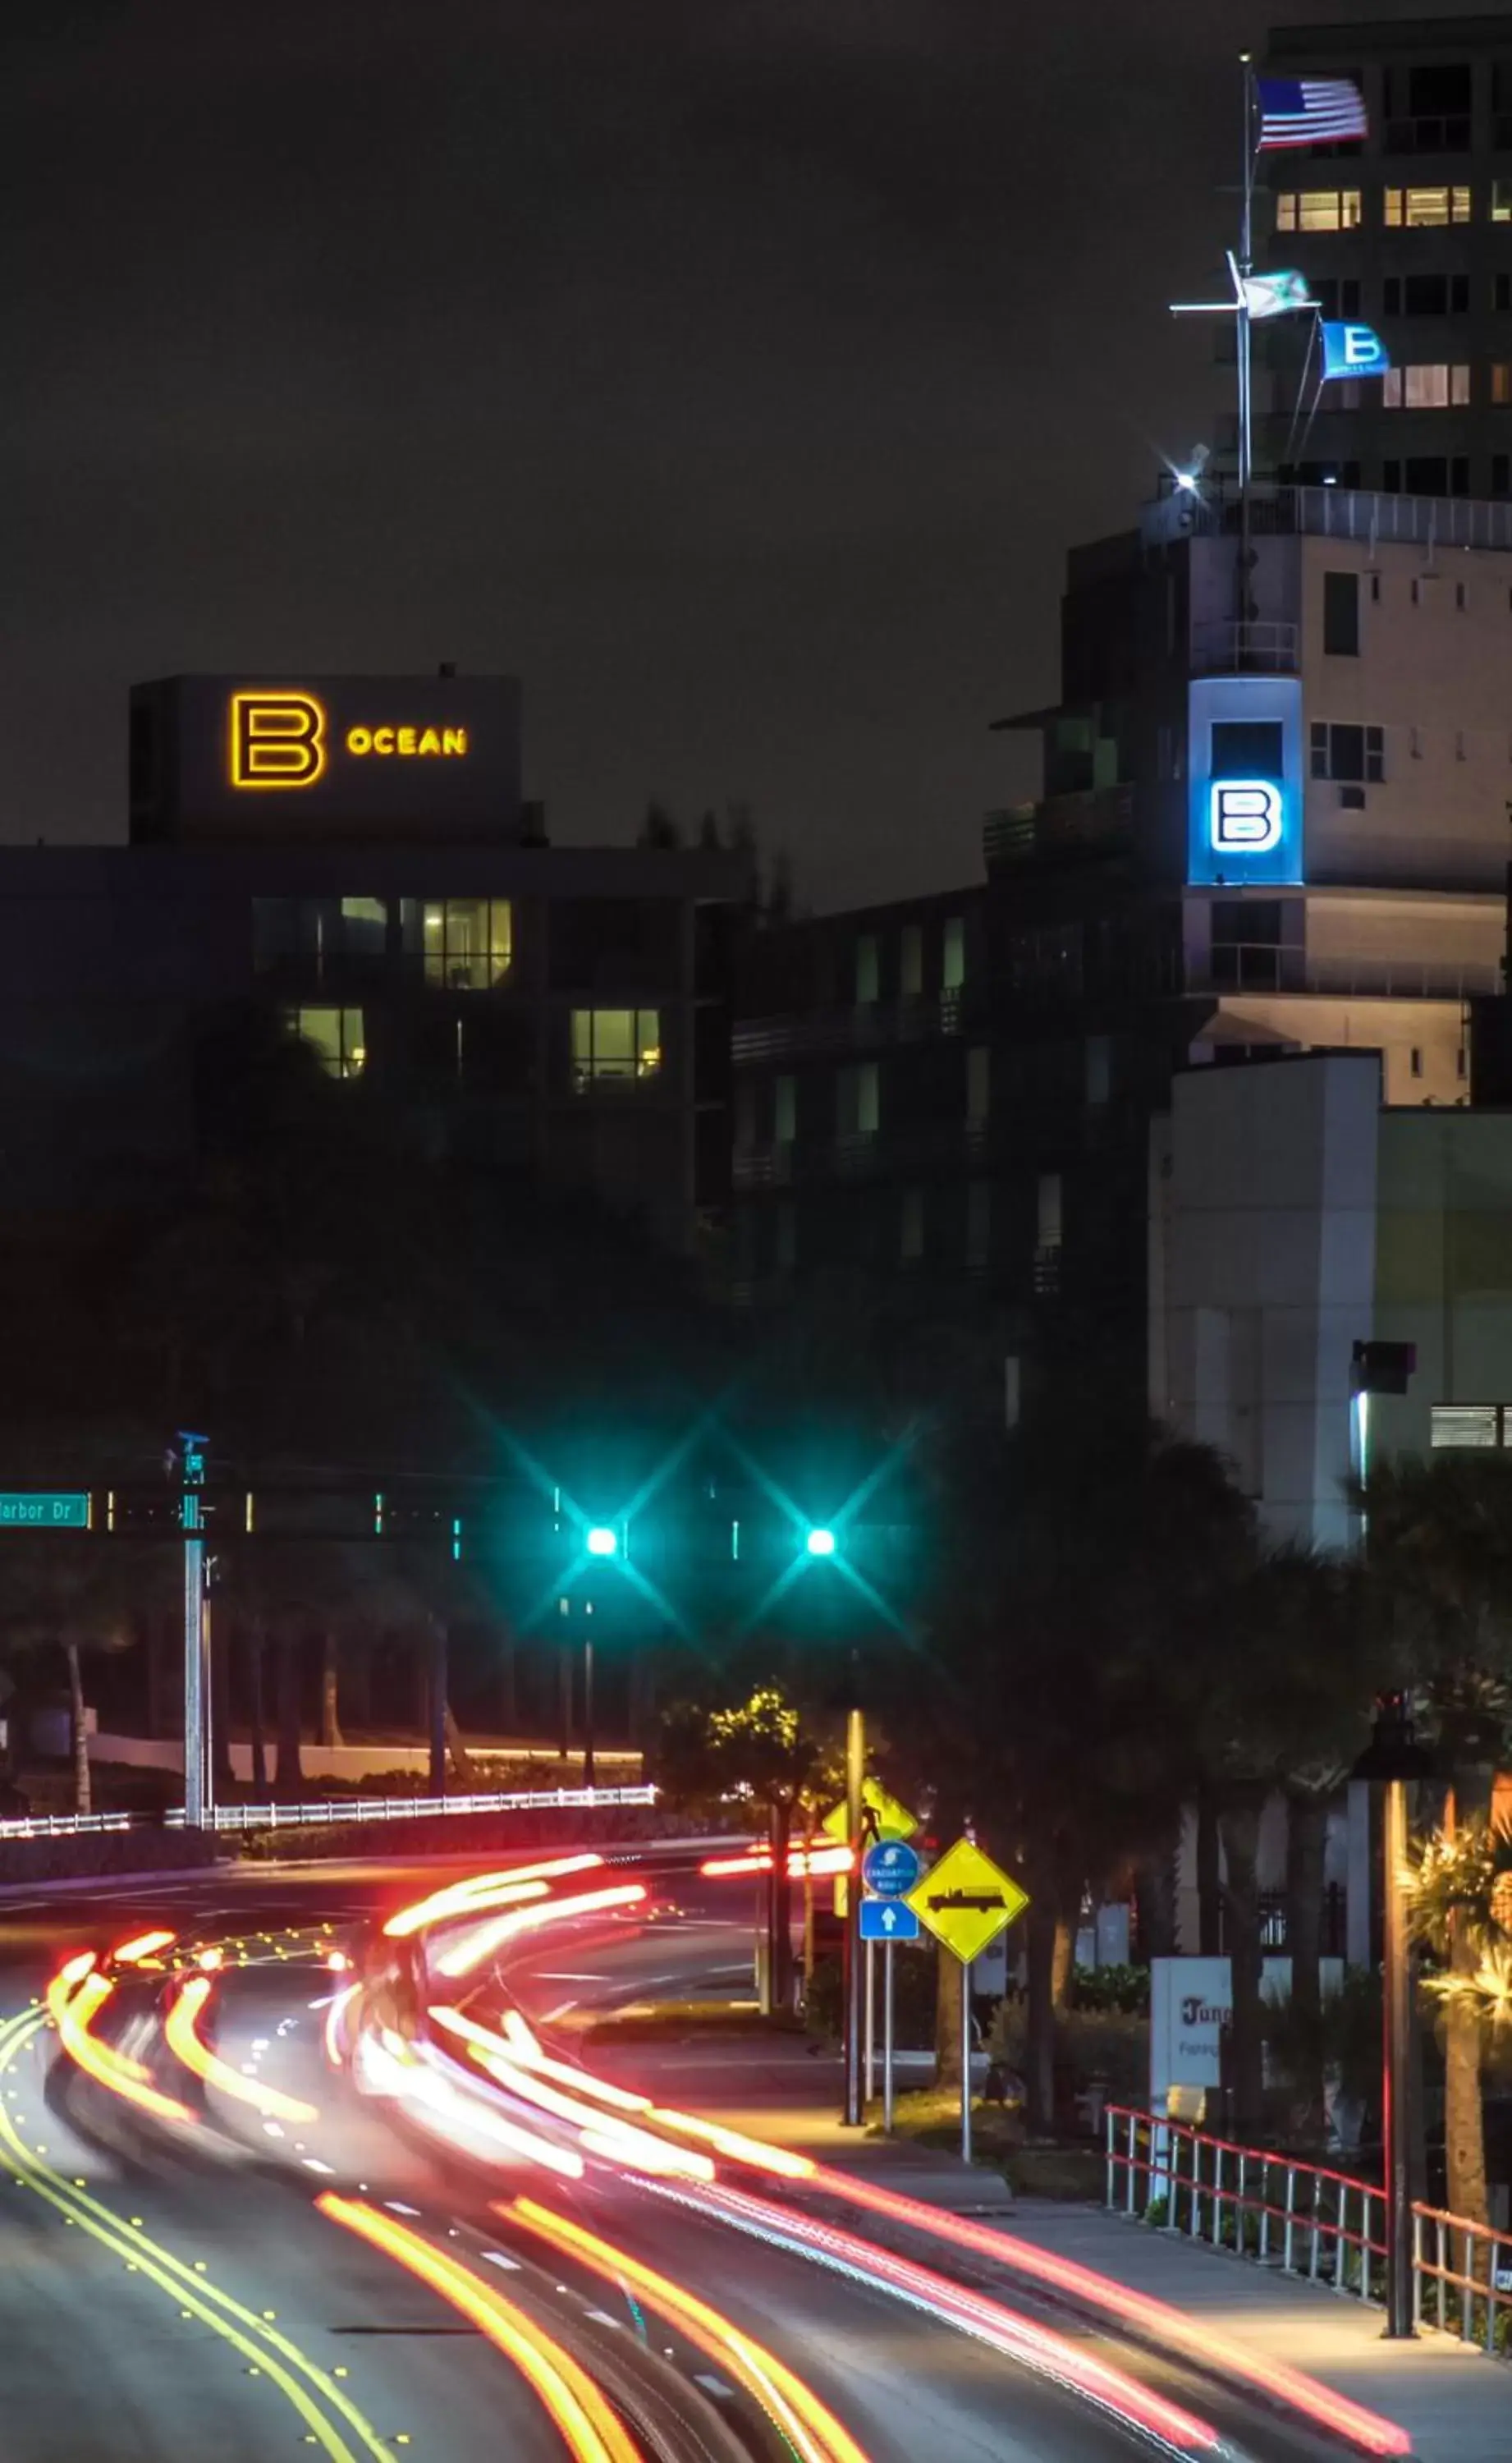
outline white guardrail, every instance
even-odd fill
[[[239,1803],[216,1807],[211,1818],[216,1831],[241,1832],[263,1828],[414,1819],[432,1816],[555,1809],[592,1810],[597,1807],[651,1807],[657,1802],[657,1789],[650,1783],[610,1788],[568,1788],[448,1795],[443,1798],[326,1798],[286,1803]],[[98,1834],[154,1826],[160,1817],[125,1812],[84,1815],[42,1816],[0,1820],[0,1840]],[[160,1819],[168,1828],[184,1827],[184,1808],[172,1807]]]

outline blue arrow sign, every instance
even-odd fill
[[[918,1853],[902,1840],[883,1840],[875,1842],[864,1852],[861,1870],[864,1889],[879,1900],[903,1898],[917,1884],[922,1868]]]
[[[863,1899],[860,1904],[860,1938],[864,1941],[918,1941],[920,1931],[920,1922],[917,1912],[905,1905],[880,1898]]]

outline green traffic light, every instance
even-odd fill
[[[834,1533],[830,1528],[816,1527],[809,1530],[806,1542],[808,1554],[816,1557],[830,1557],[835,1554],[836,1541]]]

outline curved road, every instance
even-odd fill
[[[815,2453],[872,2463],[1084,2463],[1222,2447],[1262,2463],[1299,2463],[1339,2451],[992,2283],[992,2298],[1196,2415],[1205,2449],[1162,2443],[875,2282],[711,2217],[661,2185],[594,2167],[580,2181],[466,2163],[410,2131],[330,2067],[321,2046],[334,1991],[326,1951],[454,1869],[434,1861],[228,1871],[0,1902],[0,2191],[11,2207],[0,2295],[6,2401],[0,2449],[17,2463],[251,2463],[302,2452],[415,2463],[556,2463],[572,2451],[573,2389],[599,2387],[630,2429],[630,2452],[673,2463],[729,2463],[801,2453],[805,2430],[739,2377],[739,2341],[713,2351],[694,2314],[658,2308],[657,2278],[691,2293],[798,2378],[820,2421]],[[169,2125],[78,2072],[32,2002],[64,1959],[154,1927],[225,1946],[205,2041],[229,2072],[314,2117],[273,2119],[156,2056],[149,2076],[196,2117]],[[657,1991],[720,1991],[749,1968],[728,1903],[658,1859],[653,1885],[697,1912],[660,1924],[593,1917],[510,1963],[510,1988],[537,2022]],[[509,2305],[483,2324],[361,2234],[390,2232]],[[158,1979],[125,1980],[104,2037],[127,2060],[146,2052]],[[547,2355],[545,2391],[489,2335],[508,2331]],[[494,2209],[520,2189],[558,2223],[545,2227]],[[934,2249],[913,2253],[965,2281]],[[824,2446],[826,2416],[849,2442]]]

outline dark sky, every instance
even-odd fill
[[[106,839],[122,834],[125,687],[134,677],[196,668],[426,670],[443,657],[524,679],[528,792],[545,798],[558,839],[625,838],[654,794],[685,817],[738,798],[796,860],[801,892],[819,905],[976,876],[981,812],[1032,783],[987,720],[1053,692],[1059,559],[1068,541],[1122,525],[1156,465],[1202,434],[1216,392],[1202,334],[1172,328],[1164,303],[1213,282],[1237,173],[1235,54],[1266,19],[1225,0],[35,0],[5,12],[1,232],[0,587],[5,602],[0,838]],[[1286,21],[1346,13],[1287,0]]]

